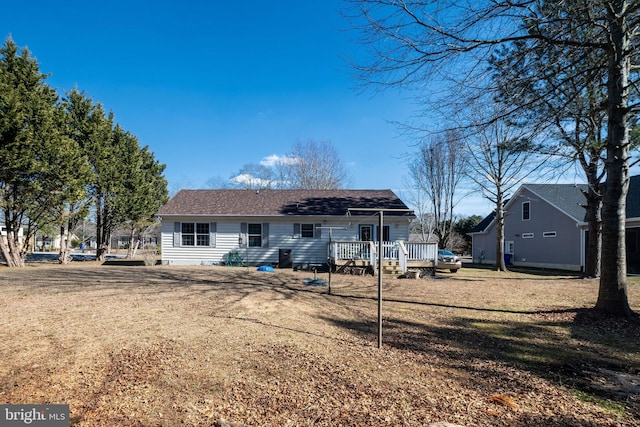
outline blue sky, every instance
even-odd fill
[[[167,165],[165,173],[172,191],[182,188],[205,188],[211,178],[228,179],[247,163],[258,163],[269,156],[286,154],[297,140],[330,140],[342,155],[352,178],[352,189],[392,189],[403,198],[405,183],[405,155],[411,151],[413,141],[401,136],[395,122],[404,122],[415,112],[413,101],[396,92],[375,93],[358,91],[344,58],[359,53],[354,34],[346,31],[347,23],[340,14],[341,0],[206,1],[48,2],[36,1],[5,3],[0,19],[0,33],[4,39],[10,34],[19,47],[26,46],[38,60],[42,72],[52,73],[47,82],[61,93],[76,86],[115,114],[116,121],[150,147],[159,161]],[[470,198],[460,205],[459,213],[486,215],[490,210],[488,203]]]

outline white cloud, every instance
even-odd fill
[[[269,180],[265,180],[254,176],[250,174],[240,174],[231,178],[230,181],[237,184],[264,187],[271,185],[273,182]]]
[[[297,159],[293,157],[276,155],[275,153],[264,158],[260,161],[260,165],[268,167],[272,167],[280,163],[289,164],[293,164],[297,162]]]

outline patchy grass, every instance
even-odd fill
[[[575,393],[576,397],[581,401],[595,404],[600,407],[607,412],[614,414],[618,420],[624,420],[626,415],[624,406],[620,403],[607,399],[602,398],[585,392],[580,390],[576,390]]]
[[[332,275],[332,295],[325,288],[302,285],[309,273],[281,270],[263,274],[247,268],[139,266],[104,266],[86,262],[79,265],[0,269],[0,306],[4,312],[0,320],[0,401],[8,403],[69,403],[74,426],[146,425],[209,425],[222,418],[251,426],[422,425],[441,420],[468,426],[634,426],[640,424],[640,330],[638,321],[603,318],[589,311],[597,299],[598,282],[566,274],[497,273],[489,270],[465,268],[454,274],[441,273],[437,279],[383,280],[383,347],[377,348],[377,277]],[[640,311],[640,280],[629,278],[629,298],[635,311]]]

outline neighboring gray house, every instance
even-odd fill
[[[329,236],[335,241],[374,241],[378,239],[378,216],[371,212],[349,212],[349,208],[407,209],[406,205],[390,190],[181,190],[157,214],[161,219],[162,264],[220,264],[239,256],[246,265],[272,264],[287,267],[327,262]],[[383,237],[384,241],[407,241],[409,236],[409,221],[413,216],[407,217],[406,213],[397,212],[384,215]]]
[[[505,257],[514,265],[583,271],[585,263],[586,239],[588,231],[583,205],[586,201],[580,190],[586,189],[586,185],[563,184],[525,184],[520,187],[509,201],[505,202]],[[627,263],[629,273],[640,273],[640,176],[635,176],[631,178],[627,202]],[[490,214],[471,233],[473,262],[478,263],[495,264],[496,229],[495,214]]]

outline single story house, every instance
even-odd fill
[[[505,204],[505,259],[514,265],[580,271],[584,271],[588,225],[585,220],[584,197],[581,190],[586,190],[586,185],[564,184],[523,184]],[[640,176],[633,176],[630,181],[626,210],[626,225],[627,264],[629,273],[640,273]],[[495,264],[496,227],[495,212],[488,216],[469,233],[472,237],[472,254],[474,263]]]
[[[262,265],[267,264],[283,267],[307,266],[311,264],[326,264],[329,253],[329,240],[350,242],[363,241],[368,242],[377,241],[379,234],[378,215],[370,209],[385,209],[390,211],[384,215],[382,235],[385,242],[407,241],[409,237],[409,223],[413,216],[403,202],[390,190],[263,190],[182,190],[157,212],[161,220],[161,247],[163,264],[205,265],[209,264],[238,263],[245,265]]]
[[[0,233],[1,239],[2,237],[6,243],[7,241],[8,231],[5,223],[0,223]],[[18,231],[18,240],[21,245],[23,242],[24,234],[23,230],[24,231],[23,227],[20,227]]]

